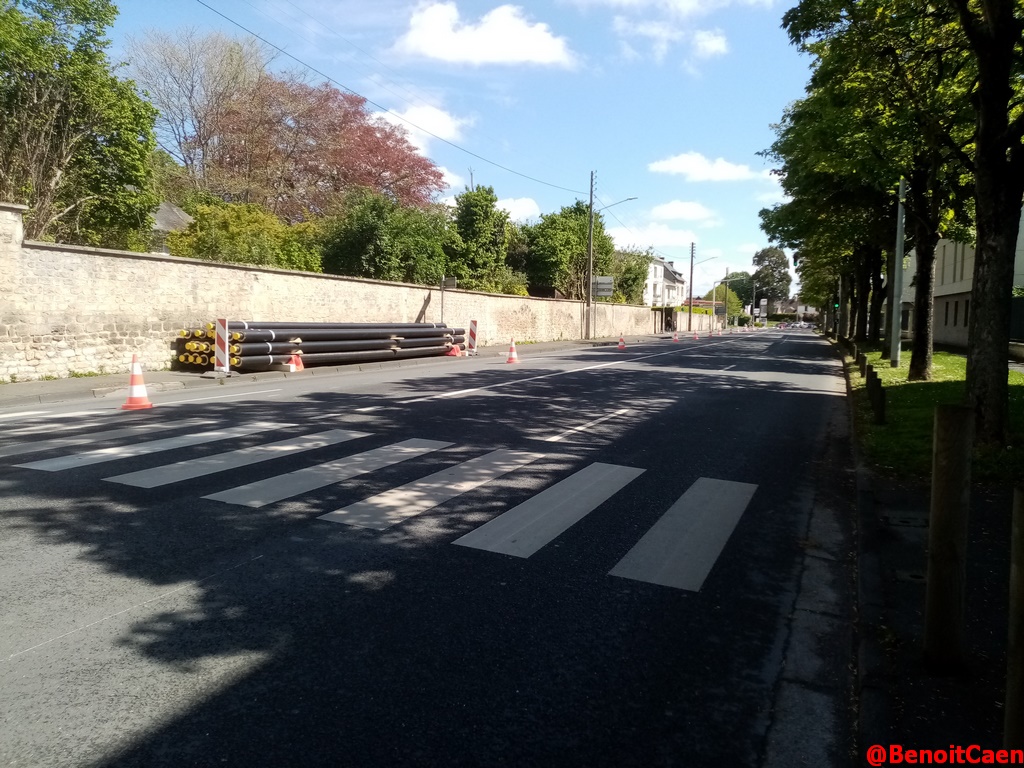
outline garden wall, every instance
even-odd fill
[[[178,331],[223,317],[240,320],[362,322],[446,322],[449,326],[468,328],[471,319],[477,319],[481,346],[523,342],[583,338],[585,315],[583,302],[503,296],[457,290],[444,291],[443,318],[441,291],[437,288],[193,260],[160,254],[142,254],[23,240],[22,206],[0,203],[0,382],[126,370],[133,354],[138,354],[148,370],[170,367],[174,339]],[[598,303],[595,313],[595,337],[653,333],[651,308]]]

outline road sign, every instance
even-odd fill
[[[755,307],[753,310],[753,315],[756,317],[760,316],[761,311],[760,308]]]
[[[723,315],[727,314],[727,307],[723,306],[715,306],[715,315]]]
[[[614,278],[611,276],[596,276],[594,280],[593,295],[597,297],[612,297],[614,292]]]

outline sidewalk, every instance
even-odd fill
[[[415,366],[452,364],[461,359],[439,356],[380,362],[358,363],[346,365],[319,366],[295,373],[275,371],[257,372],[238,372],[226,378],[202,378],[199,372],[168,370],[151,371],[146,369],[146,361],[142,361],[147,391],[156,392],[246,383],[292,377],[343,375],[364,371]],[[50,404],[114,396],[123,397],[127,395],[130,373],[126,365],[124,373],[0,384],[0,408]],[[517,353],[522,362],[527,362],[531,354],[577,348],[582,350],[600,346],[617,345],[617,337],[588,340],[568,340],[517,344]],[[510,349],[506,344],[479,348],[479,357],[506,357]],[[626,341],[631,344],[671,339],[671,334],[652,334],[648,335],[630,335]]]
[[[940,676],[924,666],[922,648],[930,488],[927,483],[880,476],[859,467],[857,474],[859,629],[858,675],[859,681],[859,754],[855,764],[864,765],[868,746],[899,744],[905,749],[939,749],[976,744],[983,749],[1001,749],[1002,743],[1006,658],[1009,567],[1009,536],[1013,489],[972,489],[967,556],[966,615],[967,670],[959,675]]]

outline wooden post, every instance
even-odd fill
[[[927,579],[924,624],[924,654],[926,662],[938,671],[951,672],[962,668],[965,661],[964,627],[965,609],[966,552],[970,498],[970,471],[974,426],[974,411],[969,406],[941,405],[935,409],[930,515],[927,560]]]
[[[1007,653],[1007,673],[1004,715],[1004,735],[1003,744],[1006,749],[1024,749],[1024,486],[1017,486],[1014,492],[1012,518],[1009,611],[1009,627]]]
[[[874,406],[875,423],[881,425],[886,424],[886,390],[877,379]]]
[[[859,359],[859,364],[860,374],[862,378],[865,378],[867,374],[867,369],[868,365],[866,355],[862,353]]]

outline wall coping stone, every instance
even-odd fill
[[[23,212],[29,210],[29,206],[15,203],[0,202],[0,210],[6,211],[17,212]]]

